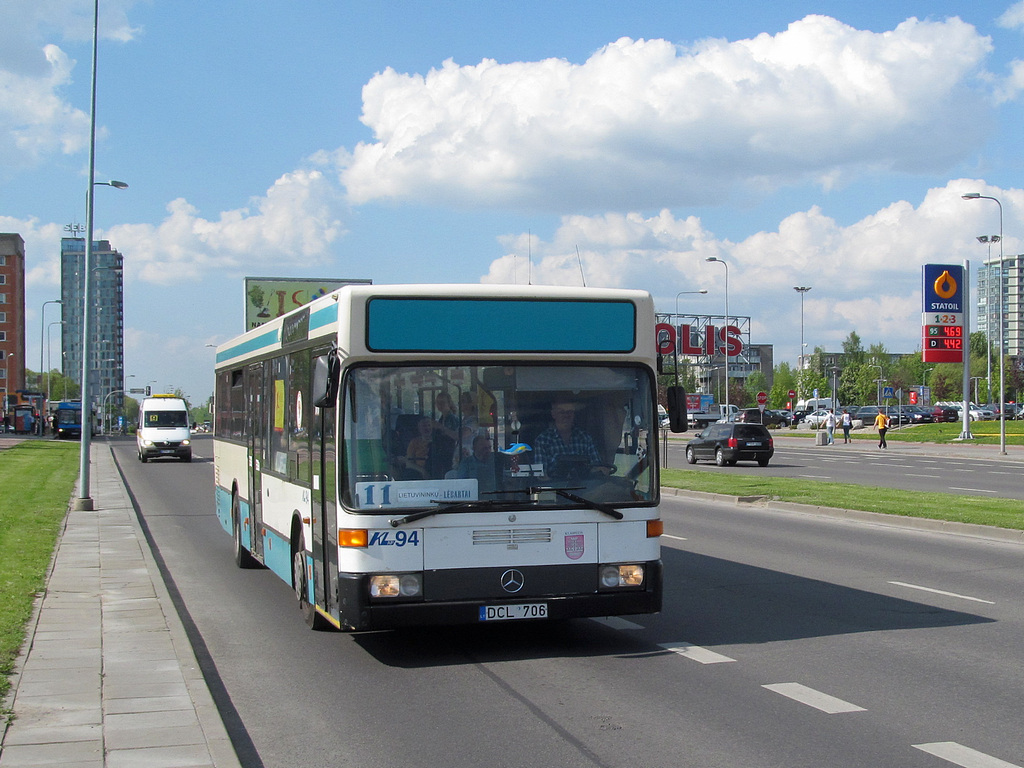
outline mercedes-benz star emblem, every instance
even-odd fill
[[[525,577],[519,570],[513,569],[509,569],[502,574],[500,580],[500,584],[505,591],[511,593],[516,593],[523,588],[525,581]]]

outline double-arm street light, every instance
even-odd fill
[[[991,279],[986,284],[986,350],[987,376],[987,396],[991,401],[992,393],[991,368],[991,327],[990,323],[991,315]],[[983,235],[976,238],[979,242],[987,245],[988,250],[987,265],[991,260],[991,248],[993,243],[1001,242],[1002,238],[998,235]]]
[[[728,264],[722,259],[715,257],[708,257],[705,261],[720,263],[725,267],[725,327],[723,335],[724,347],[725,381],[725,397],[726,415],[728,415],[730,402],[729,395],[729,353],[728,328],[730,324],[728,294],[728,287],[729,273]]]
[[[40,346],[39,389],[42,390],[43,362],[44,344],[46,331],[45,318],[45,310],[47,305],[52,304],[62,305],[62,300],[50,300],[44,302],[41,309],[41,335]],[[44,434],[44,425],[43,414],[41,413],[38,421],[37,432],[40,436]]]
[[[996,202],[999,208],[999,219],[1000,223],[998,240],[1000,248],[997,291],[998,295],[999,375],[999,389],[1000,455],[1006,455],[1005,410],[1005,392],[1004,369],[1005,346],[1004,329],[1004,299],[1003,248],[1003,211],[1000,199],[975,192],[962,194],[962,199],[967,200],[987,199]],[[970,363],[965,350],[965,367]]]

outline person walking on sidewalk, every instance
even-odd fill
[[[879,449],[887,449],[886,434],[891,423],[888,416],[881,409],[874,420],[874,424],[878,431],[879,437]]]
[[[844,409],[843,413],[840,419],[840,423],[842,427],[844,435],[844,444],[850,444],[850,430],[851,432],[853,418],[849,411]]]
[[[827,435],[826,445],[834,445],[834,434],[837,421],[836,417],[832,409],[829,409],[825,419],[825,424]]]

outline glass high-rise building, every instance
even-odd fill
[[[93,314],[90,370],[90,395],[97,415],[107,396],[124,389],[123,308],[122,255],[111,247],[107,240],[94,241],[92,253],[93,260],[90,293]],[[82,371],[82,336],[84,288],[85,238],[61,238],[61,290],[63,326],[62,341],[62,373],[80,384]],[[120,406],[124,396],[119,394],[106,401],[108,405]]]
[[[1003,271],[1002,300],[1004,315],[1003,335],[1006,354],[1018,358],[1024,355],[1024,284],[1024,255],[1004,255],[1002,262]],[[999,269],[1000,263],[997,257],[987,258],[978,270],[978,301],[977,330],[984,332],[994,348],[998,350],[1000,293]]]

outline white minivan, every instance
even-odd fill
[[[192,459],[190,419],[187,403],[181,398],[173,395],[156,395],[144,399],[140,405],[137,435],[138,459],[144,463],[151,458],[174,457],[187,462]]]

